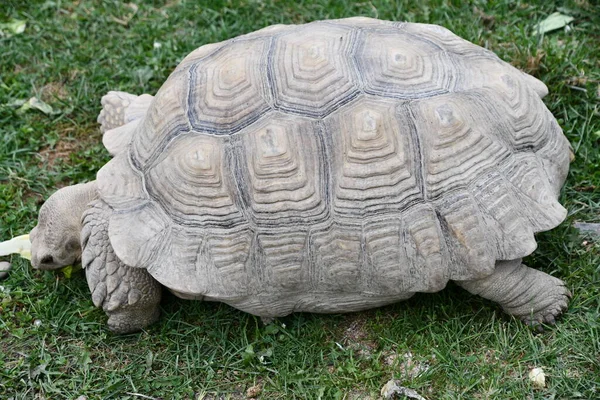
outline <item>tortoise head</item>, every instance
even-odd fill
[[[30,238],[32,245],[31,250],[32,254],[31,263],[35,269],[52,270],[76,263],[81,259],[81,247],[80,243],[81,221],[82,215],[89,203],[96,198],[95,182],[80,184],[63,188],[54,193],[42,206],[38,218],[38,225],[30,232]]]

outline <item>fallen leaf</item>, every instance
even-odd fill
[[[23,103],[17,111],[17,113],[23,113],[31,109],[38,110],[47,115],[54,115],[62,112],[58,110],[55,110],[49,105],[36,97],[33,97]],[[19,100],[8,103],[10,104],[18,104]]]
[[[133,3],[128,3],[125,5],[133,11],[122,18],[112,17],[113,21],[114,21],[124,26],[128,26],[129,23],[136,14],[139,8],[137,4]]]
[[[495,22],[495,17],[491,15],[486,14],[484,11],[475,6],[473,9],[474,13],[478,15],[482,22],[486,27],[491,28],[494,26]]]
[[[542,34],[556,30],[564,27],[574,20],[574,18],[570,16],[556,12],[555,12],[539,23],[535,27],[535,29],[538,34]]]
[[[529,55],[527,59],[527,63],[525,69],[527,73],[534,75],[538,72],[540,67],[541,61],[545,55],[545,52],[538,50],[536,50],[536,52],[535,56]]]
[[[246,392],[246,397],[249,398],[255,398],[261,394],[262,390],[262,388],[260,384],[258,384],[248,388]]]
[[[24,99],[16,99],[4,104],[3,106],[15,108],[18,107],[20,107],[28,101]]]
[[[585,76],[573,76],[566,79],[566,83],[570,85],[579,86],[583,86],[587,84],[589,80],[589,78]]]
[[[544,372],[542,368],[533,368],[529,373],[529,380],[534,384],[532,385],[536,388],[541,389],[545,387],[545,376]]]
[[[4,37],[8,38],[13,36],[24,32],[26,27],[26,21],[20,20],[12,20],[9,22],[0,24],[0,37]]]

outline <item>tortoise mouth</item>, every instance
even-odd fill
[[[37,266],[32,264],[34,269],[39,270],[54,270],[58,269],[62,267],[63,266],[55,263],[45,263],[43,264],[38,264]]]
[[[37,270],[53,270],[61,268],[63,265],[56,260],[52,255],[46,254],[42,256],[39,256],[33,252],[31,261],[32,267]]]
[[[79,261],[76,254],[70,254],[66,257],[57,257],[57,252],[53,252],[51,249],[43,248],[37,248],[35,239],[32,240],[31,257],[31,264],[34,270],[56,270],[66,266],[74,264]]]

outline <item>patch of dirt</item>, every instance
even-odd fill
[[[56,163],[58,161],[69,158],[69,155],[81,147],[76,141],[72,140],[60,140],[52,147],[48,146],[39,151],[39,155],[41,159],[40,162],[40,166],[45,165],[49,167],[53,167]]]
[[[57,99],[63,100],[69,97],[69,93],[65,85],[61,82],[52,82],[47,84],[41,88],[40,95],[41,99],[45,102],[51,102]]]
[[[412,351],[407,351],[402,354],[391,351],[382,353],[383,363],[398,370],[403,378],[409,379],[413,379],[428,370],[430,366],[429,362],[424,360],[420,360],[413,356]]]
[[[366,358],[370,358],[379,345],[369,337],[371,336],[368,330],[367,325],[368,317],[369,313],[361,313],[348,317],[342,326],[343,330],[343,335],[341,342],[344,347],[354,350],[360,357]]]
[[[101,143],[102,138],[97,127],[81,128],[71,125],[64,124],[52,128],[60,134],[60,139],[53,145],[49,145],[41,149],[38,154],[39,161],[38,166],[43,167],[52,167],[58,162],[62,160],[67,160],[72,153],[92,146],[93,145]]]
[[[376,398],[377,397],[372,397],[371,394],[365,391],[361,390],[353,390],[349,392],[344,396],[344,399],[351,400],[372,400]]]
[[[492,349],[487,349],[484,353],[484,357],[486,364],[488,364],[497,363],[499,359],[496,353],[496,350]]]
[[[246,400],[246,396],[242,392],[240,387],[235,387],[234,391],[226,394],[212,393],[198,393],[194,396],[194,400]]]

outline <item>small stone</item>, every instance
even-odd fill
[[[260,384],[252,386],[246,390],[246,397],[249,398],[255,398],[260,395],[261,391],[262,393],[262,388]]]
[[[399,381],[390,380],[382,387],[381,391],[381,395],[384,399],[401,398],[406,398],[418,400],[427,400],[418,394],[415,390],[401,386],[399,386]],[[394,396],[398,394],[400,396]]]
[[[600,236],[600,223],[574,222],[574,226],[580,233],[581,234],[586,234],[591,235]]]
[[[529,373],[528,377],[531,382],[532,382],[534,387],[540,389],[544,388],[545,386],[545,376],[544,372],[542,368],[533,368]]]
[[[42,321],[38,319],[36,319],[35,321],[34,319],[33,325],[37,327],[41,326],[42,325]]]
[[[75,400],[87,400],[87,397],[83,395],[82,395],[76,398],[78,399]]]
[[[6,279],[7,278],[12,267],[10,263],[5,261],[1,261],[3,262],[0,262],[0,280]]]

